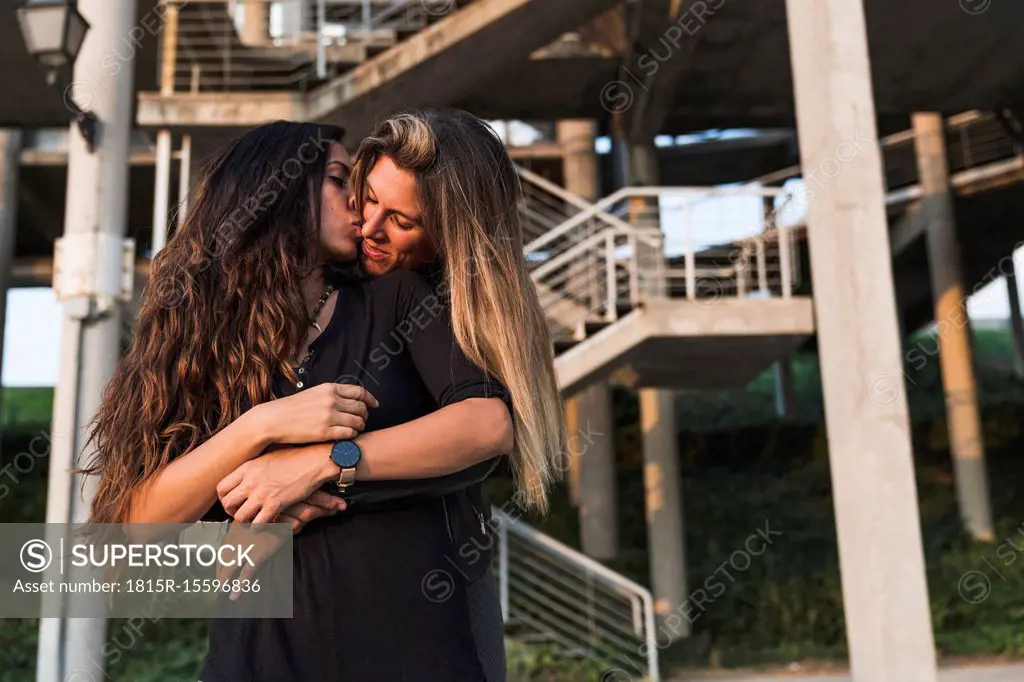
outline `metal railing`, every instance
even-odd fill
[[[986,111],[969,111],[946,118],[946,140],[950,173],[954,174],[1024,155],[1021,142],[1009,130],[1009,123],[994,112]],[[879,139],[882,152],[887,190],[891,192],[914,185],[918,182],[916,154],[914,146],[915,134],[911,128]],[[788,180],[802,177],[802,169],[798,164],[757,178],[750,181],[766,185],[779,185]]]
[[[1020,151],[1003,123],[994,112],[970,111],[947,118],[946,141],[950,174],[968,170],[1017,156]],[[914,130],[907,130],[882,138],[880,142],[883,150],[886,182],[887,189],[892,190],[917,184],[918,176]]]
[[[426,26],[431,15],[423,0],[161,0],[165,6],[160,68],[162,92],[257,91],[304,91],[327,79],[340,75],[371,56]]]
[[[493,517],[497,525],[499,540],[495,557],[503,617],[507,628],[520,626],[544,635],[570,651],[605,664],[639,672],[652,682],[660,680],[653,599],[649,590],[499,510],[494,508]]]
[[[728,297],[771,296],[790,297],[799,276],[796,242],[791,236],[791,228],[776,224],[775,218],[793,198],[787,190],[748,185],[716,188],[627,187],[593,204],[521,168],[524,199],[522,213],[526,243],[524,250],[555,339],[580,338],[588,323],[610,322],[649,299],[684,298],[702,303]]]

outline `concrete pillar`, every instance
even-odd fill
[[[580,391],[571,398],[568,417],[570,461],[576,461],[570,475],[576,476],[576,498],[579,510],[581,545],[583,553],[600,560],[615,558],[618,552],[618,531],[617,496],[614,420],[610,387],[604,382],[597,382]]]
[[[155,153],[153,220],[151,240],[151,251],[154,257],[164,246],[168,237],[170,201],[170,182],[172,159],[172,134],[169,128],[157,131]],[[165,17],[165,24],[162,45],[160,84],[160,91],[163,96],[172,96],[175,91],[175,78],[177,59],[177,42],[179,15],[179,7],[172,4],[167,7],[168,11]]]
[[[682,607],[687,594],[687,573],[681,479],[679,468],[674,406],[674,393],[670,390],[649,388],[639,390],[640,412],[644,460],[645,503],[652,589],[656,614],[663,624],[662,636],[670,640],[690,636],[690,621],[678,615],[690,612]],[[616,144],[621,144],[622,152],[619,161],[626,165],[620,172],[624,173],[628,186],[659,186],[660,176],[653,140],[638,142],[629,139],[625,131],[618,127]],[[658,198],[632,197],[629,202],[630,224],[642,227],[661,227]]]
[[[563,156],[563,185],[565,189],[588,201],[593,202],[599,198],[599,177],[598,160],[595,147],[596,123],[590,120],[577,119],[556,121],[556,137],[561,147]],[[600,262],[591,254],[570,268],[568,284],[569,289],[577,292],[588,291],[590,296],[596,299],[602,298],[600,291],[595,289],[600,278],[593,273],[599,272]],[[577,239],[583,239],[588,233],[582,232]],[[567,207],[572,212],[577,210],[572,207]]]
[[[164,129],[157,132],[154,177],[153,223],[151,241],[151,250],[154,257],[166,244],[169,232],[170,184],[172,160],[172,131]]]
[[[631,184],[643,186],[657,186],[660,181],[660,172],[658,164],[656,151],[652,141],[645,141],[641,143],[630,144],[630,166]]]
[[[630,159],[627,122],[623,113],[614,113],[611,119],[611,148],[612,170],[611,177],[614,191],[631,184]]]
[[[177,225],[180,229],[183,224],[189,209],[189,199],[192,183],[192,138],[191,134],[184,134],[182,140],[180,155],[177,216]]]
[[[808,207],[809,245],[849,657],[853,682],[936,682],[936,662],[922,545],[908,410],[902,375],[881,156],[878,142],[863,0],[787,0],[787,17],[802,168],[806,169],[833,168],[837,158],[844,159],[841,172],[827,171]]]
[[[281,38],[288,40],[295,40],[299,38],[301,33],[306,27],[304,26],[308,3],[304,2],[286,2],[280,4],[281,30]]]
[[[3,347],[4,343],[7,295],[14,254],[17,228],[17,212],[20,163],[20,154],[22,146],[22,134],[20,130],[2,129],[0,133],[0,369],[3,365]],[[0,382],[0,409],[3,404],[2,382]]]
[[[567,190],[591,202],[596,201],[600,196],[598,159],[595,147],[595,142],[597,127],[593,120],[563,120],[556,124],[557,138],[562,148],[564,185]]]
[[[1010,270],[1005,276],[1008,293],[1010,313],[1009,319],[1012,333],[1013,344],[1013,371],[1016,376],[1024,378],[1024,320],[1022,316],[1018,284],[1016,280],[1016,262],[1015,257]]]
[[[923,195],[921,205],[927,228],[926,234],[932,292],[935,308],[941,372],[945,396],[948,433],[961,516],[966,529],[977,539],[991,541],[994,535],[973,361],[972,346],[959,254],[944,135],[944,123],[941,113],[926,112],[913,114],[912,123],[916,138],[917,163]]]
[[[791,358],[787,356],[773,364],[774,388],[774,402],[776,414],[779,418],[789,416],[795,408],[796,402],[796,396],[792,373]]]
[[[269,41],[269,29],[270,3],[266,0],[243,0],[243,24],[240,33],[240,39],[243,44],[254,46],[263,45]]]
[[[671,390],[644,388],[639,391],[640,417],[643,443],[645,502],[652,590],[656,615],[663,623],[674,614],[671,627],[662,628],[663,638],[674,639],[690,636],[690,621],[686,618],[679,618],[679,614],[690,612],[682,606],[687,597],[686,558],[681,482],[674,405],[674,394]]]
[[[567,456],[567,470],[564,479],[570,503],[578,508],[579,502],[579,474],[580,456],[576,449],[570,447]],[[566,422],[566,433],[571,434],[578,433],[581,427],[580,416],[580,400],[576,394],[565,399],[564,407]]]
[[[79,0],[78,8],[91,26],[74,68],[72,80],[94,94],[91,107],[101,123],[95,153],[90,153],[76,127],[70,127],[66,207],[64,236],[73,238],[98,232],[122,239],[126,231],[128,170],[134,96],[134,60],[129,60],[115,76],[101,66],[108,55],[123,47],[123,40],[136,26],[136,0]],[[62,322],[58,382],[55,390],[46,515],[47,524],[85,521],[96,485],[95,477],[82,478],[69,472],[72,467],[83,466],[92,453],[85,448],[86,429],[100,401],[101,391],[114,370],[119,357],[120,309],[116,303],[109,307],[95,297],[80,297],[61,300]],[[71,679],[102,679],[104,675],[102,652],[106,635],[105,618],[40,618],[36,682],[64,682]],[[72,599],[86,601],[94,612],[103,613],[105,595],[51,595],[65,613]]]

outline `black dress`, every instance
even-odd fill
[[[209,651],[199,678],[204,682],[474,682],[485,680],[470,628],[465,586],[489,569],[491,534],[488,509],[479,483],[494,466],[490,461],[454,476],[426,481],[358,482],[353,486],[348,511],[309,523],[294,539],[294,617],[290,619],[211,619]],[[302,364],[299,385],[279,387],[283,395],[328,381],[365,385],[378,399],[381,407],[370,410],[367,432],[412,421],[441,407],[470,397],[509,397],[505,388],[470,363],[454,341],[447,307],[424,276],[401,270],[369,281],[340,283],[336,308],[328,325],[311,346],[310,358]],[[207,518],[215,518],[224,510],[213,509]]]

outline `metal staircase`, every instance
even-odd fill
[[[175,0],[164,4],[177,8],[177,22],[174,30],[163,33],[163,39],[174,41],[174,50],[165,45],[162,54],[173,55],[174,92],[227,92],[306,91],[341,74],[426,27],[432,18],[430,0],[299,0]]]
[[[789,190],[751,185],[703,188],[669,187],[627,187],[593,204],[525,169],[519,169],[524,198],[521,210],[527,259],[551,328],[559,356],[638,310],[669,303],[690,304],[708,311],[729,300],[761,298],[790,299],[799,281],[799,264],[790,227],[777,224],[776,217],[795,199]]]
[[[612,350],[585,361],[597,365],[613,364],[646,340],[636,336],[644,315],[661,312],[710,313],[725,300],[790,299],[800,278],[789,228],[777,224],[776,217],[793,199],[789,191],[753,185],[709,188],[625,188],[593,204],[526,169],[518,168],[524,199],[521,206],[526,258],[554,337],[560,382],[564,390],[583,382],[577,377],[567,381],[560,365],[579,362],[573,351],[587,345],[604,344]],[[495,562],[507,630],[515,636],[557,643],[570,656],[588,657],[640,679],[660,680],[653,600],[650,591],[505,513],[494,510],[499,539]],[[666,255],[666,243],[676,241],[678,255]]]
[[[618,2],[615,0],[328,0],[158,0],[167,8],[161,50],[160,91],[139,93],[138,125],[157,129],[231,127],[248,127],[273,118],[341,123],[355,135],[366,134],[381,113],[419,106],[439,106],[462,100],[508,64],[525,60]],[[192,23],[180,27],[179,17],[188,14]]]
[[[949,157],[950,179],[957,206],[957,229],[961,236],[961,257],[965,284],[976,289],[1002,274],[996,266],[1021,242],[1021,236],[1016,216],[1024,210],[1024,196],[1017,186],[1024,182],[1024,132],[1019,121],[1009,111],[969,111],[951,116],[946,121],[946,141]],[[926,251],[923,238],[926,228],[918,206],[923,193],[918,182],[913,130],[906,130],[881,138],[887,192],[886,206],[889,219],[894,278],[904,329],[915,329],[930,322],[933,317]],[[774,187],[803,176],[800,166],[792,166],[751,181]],[[799,240],[806,238],[805,211],[799,210],[793,217],[793,234]],[[805,205],[820,182],[828,182],[828,177],[804,179],[807,188],[800,203]]]
[[[650,591],[527,525],[517,518],[496,509],[492,513],[498,532],[498,544],[495,559],[503,617],[507,630],[543,633],[546,638],[559,644],[571,655],[591,658],[605,665],[639,675],[653,682],[660,680],[653,600]]]

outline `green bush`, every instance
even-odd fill
[[[566,657],[565,653],[558,648],[551,645],[537,644],[529,644],[507,639],[506,646],[508,682],[579,682],[600,680],[606,666],[601,665],[587,659],[574,659]]]

